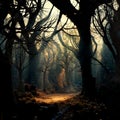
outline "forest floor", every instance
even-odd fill
[[[40,91],[34,92],[35,91],[31,92],[28,91],[23,94],[19,93],[16,94],[17,102],[15,109],[13,112],[13,118],[15,118],[11,120],[120,120],[120,112],[119,101],[117,102],[118,99],[112,96],[113,97],[107,97],[107,102],[103,102],[103,99],[101,102],[100,98],[90,99],[87,98],[80,94],[80,92],[72,93],[50,93],[48,94]],[[107,96],[103,96],[104,99]],[[109,95],[107,94],[106,94],[104,95]]]
[[[93,100],[86,98],[79,93],[58,93],[54,94],[45,94],[43,98],[35,98],[38,104],[39,103],[45,103],[45,106],[49,107],[47,109],[48,111],[44,113],[43,111],[43,113],[44,119],[49,120],[118,120],[120,119],[119,112],[116,108],[113,108],[113,106],[110,106],[96,99]],[[47,113],[48,116],[45,116],[46,114]]]

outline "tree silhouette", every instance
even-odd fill
[[[71,4],[70,0],[65,0],[67,1],[61,0],[48,0],[50,1],[60,10],[62,14],[64,14],[76,25],[80,36],[79,49],[78,58],[80,62],[82,71],[82,81],[83,86],[82,93],[85,95],[89,96],[93,96],[95,93],[95,80],[92,75],[91,66],[91,57],[92,53],[91,42],[91,37],[90,28],[91,18],[94,14],[96,8],[100,5],[106,3],[111,2],[111,0],[90,0],[84,1],[86,0],[79,0],[81,1],[76,0],[76,6],[78,3],[79,9],[77,9]],[[64,2],[64,7],[63,5]]]

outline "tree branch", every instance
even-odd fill
[[[76,10],[74,6],[70,3],[70,0],[49,0],[52,4],[58,8],[62,13],[62,14],[66,15],[71,19],[74,15],[75,14],[79,11],[77,10]]]
[[[109,69],[101,62],[96,58],[94,57],[91,58],[96,61],[104,68],[107,73],[110,73]]]

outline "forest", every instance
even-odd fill
[[[0,120],[119,120],[120,118],[120,0],[0,0]]]

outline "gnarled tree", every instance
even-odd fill
[[[82,73],[82,82],[83,86],[82,93],[85,95],[89,96],[93,96],[95,93],[95,80],[92,75],[91,66],[91,57],[92,53],[91,42],[91,37],[90,28],[91,18],[93,14],[94,16],[95,9],[100,5],[106,3],[111,2],[111,0],[75,0],[76,4],[73,5],[70,0],[48,0],[51,2],[60,10],[62,14],[66,15],[77,27],[80,37],[79,48],[79,52],[77,58],[79,59],[81,67]],[[76,5],[79,6],[79,9],[78,9],[75,7]]]

